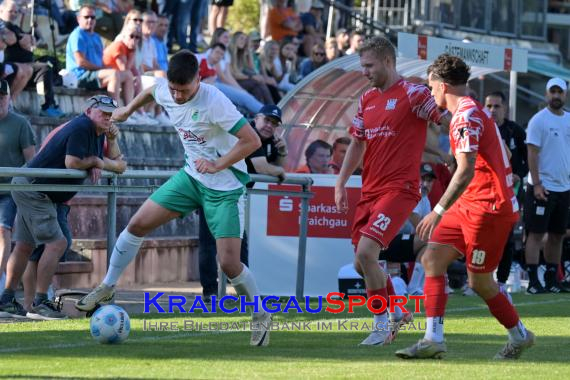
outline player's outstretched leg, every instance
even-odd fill
[[[102,283],[88,294],[76,302],[76,308],[81,311],[89,312],[93,310],[100,304],[105,303],[109,303],[113,300],[115,291],[115,285],[119,279],[124,270],[135,257],[139,250],[144,238],[133,235],[126,228],[120,235],[113,250],[108,271],[105,278]]]
[[[518,314],[514,306],[504,292],[500,290],[498,285],[493,278],[492,273],[474,273],[468,270],[469,284],[487,304],[491,314],[508,330],[508,343],[495,355],[494,359],[502,360],[507,359],[518,359],[525,350],[529,348],[534,344],[535,338],[534,334],[526,328],[520,319]]]

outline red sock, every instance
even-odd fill
[[[491,313],[505,328],[509,329],[515,327],[518,323],[519,319],[519,315],[514,307],[509,301],[507,297],[500,291],[496,296],[492,298],[485,301],[487,304]]]
[[[390,276],[386,274],[386,279],[387,279],[386,283],[386,287],[388,296],[393,295],[395,295],[395,291],[392,283],[391,278]]]
[[[425,298],[424,305],[427,317],[443,317],[445,314],[445,309],[448,297],[446,293],[446,277],[443,275],[432,277],[426,276],[425,280],[424,289]]]
[[[388,295],[387,288],[380,288],[382,289],[370,290],[372,289],[367,289],[367,294],[368,298],[369,298],[375,295],[378,295],[384,298],[385,300],[386,309],[381,313],[377,313],[379,314],[383,314],[387,312],[388,308]],[[382,301],[379,299],[374,299],[371,304],[371,306],[377,309],[383,308],[382,307]]]

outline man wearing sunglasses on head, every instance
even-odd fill
[[[22,191],[14,190],[11,194],[17,206],[17,213],[13,238],[16,243],[7,265],[6,287],[0,298],[0,318],[26,318],[48,320],[62,319],[66,318],[47,297],[47,291],[57,267],[60,258],[67,248],[67,241],[63,234],[57,219],[57,204],[67,202],[76,195],[75,191],[56,192],[40,191]],[[121,173],[127,168],[117,142],[118,129],[111,124],[111,115],[118,105],[111,97],[99,95],[88,99],[86,112],[71,120],[57,131],[27,165],[28,168],[47,169],[72,169],[87,170],[90,178],[94,183],[100,178],[101,169]],[[41,244],[46,244],[41,260],[38,262],[36,291],[32,309],[28,314],[14,298],[15,290],[26,268],[28,260],[34,249]],[[75,185],[83,183],[84,178],[40,178],[14,177],[12,184],[46,184]],[[107,143],[105,156],[104,149],[105,138]]]
[[[116,101],[122,100],[126,105],[134,98],[134,78],[132,73],[128,70],[119,70],[105,67],[103,60],[103,44],[100,36],[94,31],[96,23],[95,8],[90,5],[84,5],[78,10],[77,19],[79,25],[69,36],[66,48],[66,69],[74,73],[78,80],[78,86],[90,90],[106,89]]]
[[[263,311],[254,275],[240,260],[240,250],[244,227],[244,186],[250,180],[244,159],[261,146],[260,138],[227,97],[214,86],[200,82],[198,59],[189,50],[182,50],[171,57],[167,72],[167,79],[158,78],[157,84],[143,91],[128,105],[113,112],[113,119],[120,122],[125,120],[138,109],[154,101],[167,111],[183,145],[185,152],[185,166],[150,196],[131,219],[126,229],[122,231],[113,250],[107,274],[101,285],[76,303],[76,309],[89,312],[102,303],[113,299],[115,285],[130,262],[134,260],[147,234],[173,219],[185,216],[201,207],[210,230],[216,241],[216,247],[221,267],[230,280],[237,293],[256,305],[253,315],[251,345],[264,346],[268,344],[271,315]]]

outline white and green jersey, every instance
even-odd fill
[[[195,168],[195,161],[200,158],[213,161],[226,154],[234,147],[238,140],[235,134],[248,122],[225,95],[213,86],[200,82],[200,87],[193,99],[183,104],[177,104],[173,99],[170,93],[167,80],[163,78],[157,78],[157,83],[153,93],[156,103],[162,106],[168,113],[169,117],[178,133],[185,150],[185,171],[191,176],[208,188],[215,190],[233,190],[244,186],[249,180],[245,160],[238,161],[231,167],[214,174],[201,174]]]

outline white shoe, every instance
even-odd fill
[[[270,336],[270,332],[272,320],[272,314],[265,312],[263,313],[257,313],[253,315],[253,319],[252,328],[251,334],[250,345],[255,346],[266,346],[269,344]]]
[[[463,291],[463,296],[475,296],[476,294],[470,287],[466,286],[465,287]]]
[[[372,331],[368,337],[362,341],[359,345],[364,346],[374,346],[390,344],[392,340],[389,339],[390,332],[382,330],[383,331],[377,330],[373,331]]]
[[[414,289],[408,288],[408,291],[409,295],[417,296],[421,296],[425,294],[421,288]]]
[[[170,120],[163,111],[162,113],[161,113],[155,117],[155,119],[159,124],[161,126],[172,126],[172,122]]]

